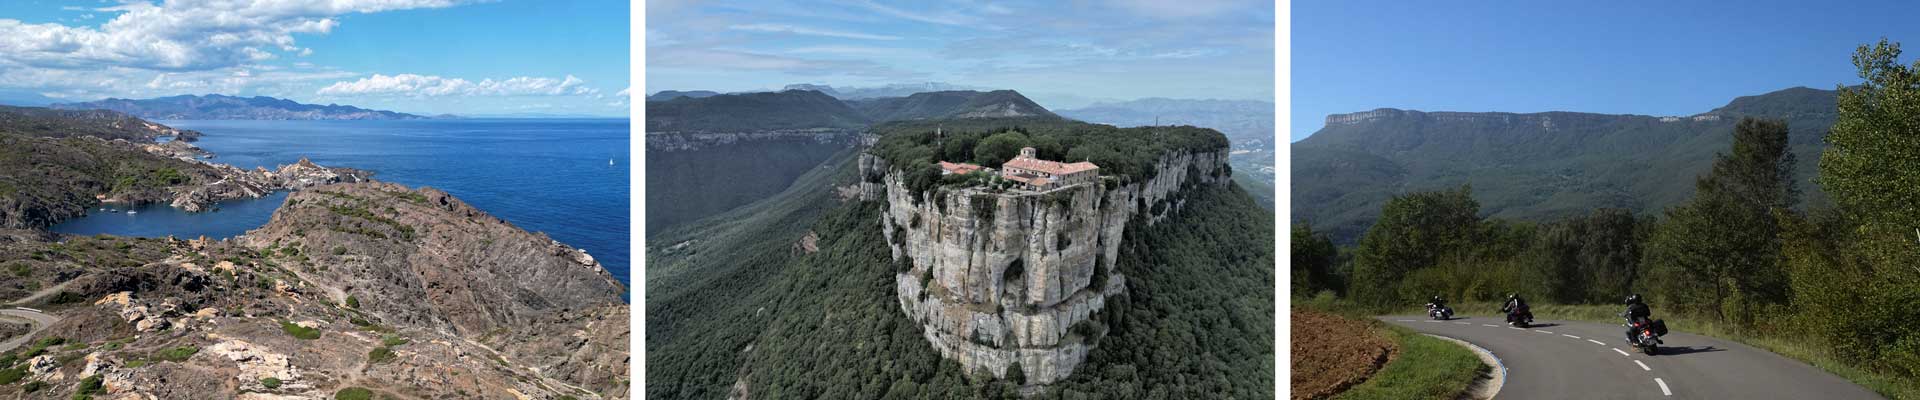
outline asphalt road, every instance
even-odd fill
[[[1495,398],[1500,399],[1883,399],[1877,393],[1804,363],[1732,341],[1674,331],[1662,338],[1665,342],[1654,357],[1639,353],[1626,342],[1623,325],[1590,322],[1541,320],[1531,329],[1509,328],[1500,316],[1459,316],[1449,321],[1435,321],[1423,315],[1377,317],[1384,321],[1419,331],[1468,341],[1492,352],[1507,369],[1506,382]]]
[[[0,352],[10,351],[23,345],[33,336],[59,320],[59,318],[43,313],[22,309],[12,308],[10,309],[0,309],[0,318],[15,320],[23,320],[31,323],[30,332],[10,339],[0,343]]]

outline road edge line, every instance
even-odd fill
[[[1491,352],[1470,342],[1446,336],[1428,333],[1421,334],[1451,342],[1467,348],[1479,356],[1482,362],[1492,367],[1490,372],[1491,376],[1483,380],[1477,379],[1469,385],[1469,390],[1473,389],[1475,383],[1484,383],[1477,392],[1470,398],[1477,399],[1493,399],[1503,387],[1506,378],[1507,370],[1502,360]]]

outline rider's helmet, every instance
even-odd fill
[[[1441,298],[1440,296],[1435,295],[1430,298],[1430,302],[1436,303],[1440,303],[1442,299]]]
[[[1509,293],[1508,300],[1514,300],[1518,298],[1518,296],[1517,292],[1513,293]]]
[[[1641,296],[1637,294],[1632,294],[1625,298],[1625,304],[1636,304],[1641,302]]]

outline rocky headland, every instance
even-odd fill
[[[187,142],[37,134],[0,128],[0,182],[0,298],[9,303],[0,318],[31,324],[0,324],[0,398],[174,399],[178,398],[329,399],[345,393],[397,399],[627,399],[629,320],[623,287],[591,256],[539,233],[527,232],[437,190],[370,181],[368,171],[317,165],[306,159],[276,168],[247,170],[208,161],[208,154]],[[59,235],[43,229],[103,203],[167,203],[186,210],[202,210],[223,199],[261,197],[276,190],[293,190],[265,226],[226,240]]]
[[[412,189],[386,182],[324,185],[293,193],[267,225],[227,241],[90,237],[61,241],[26,233],[0,244],[0,255],[30,274],[7,285],[54,287],[58,294],[26,302],[58,320],[33,338],[10,366],[21,380],[36,382],[34,393],[73,394],[94,385],[96,398],[162,399],[185,398],[324,399],[354,387],[393,398],[485,398],[490,399],[625,398],[628,361],[628,309],[619,295],[624,290],[591,256],[539,234],[523,231],[432,188]],[[0,395],[29,393],[24,385],[0,385]]]

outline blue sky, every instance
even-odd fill
[[[1856,46],[1874,43],[1882,37],[1920,47],[1920,3],[1899,1],[1852,3],[1766,1],[1713,5],[1690,1],[1624,6],[1609,2],[1503,2],[1355,1],[1298,1],[1292,11],[1292,142],[1303,138],[1324,126],[1324,116],[1385,107],[1431,111],[1495,111],[1518,112],[1565,111],[1654,115],[1689,115],[1709,111],[1737,97],[1799,86],[1827,89],[1860,82],[1849,58]]]
[[[817,1],[652,1],[647,4],[647,93],[669,90],[755,91],[776,89],[795,83],[827,84],[837,87],[867,87],[891,84],[936,82],[994,89],[1016,89],[1049,108],[1072,108],[1091,102],[1151,97],[1273,100],[1274,12],[1272,2],[1256,0],[1145,0],[1038,2],[947,0],[895,2],[856,0]]]
[[[425,114],[576,114],[622,116],[628,114],[630,5],[624,1],[584,0],[334,0],[326,2],[236,2],[197,0],[131,1],[72,0],[68,1],[25,0],[0,3],[0,92],[37,94],[58,101],[88,101],[107,97],[144,98],[183,94],[266,95],[310,103],[336,103]]]

